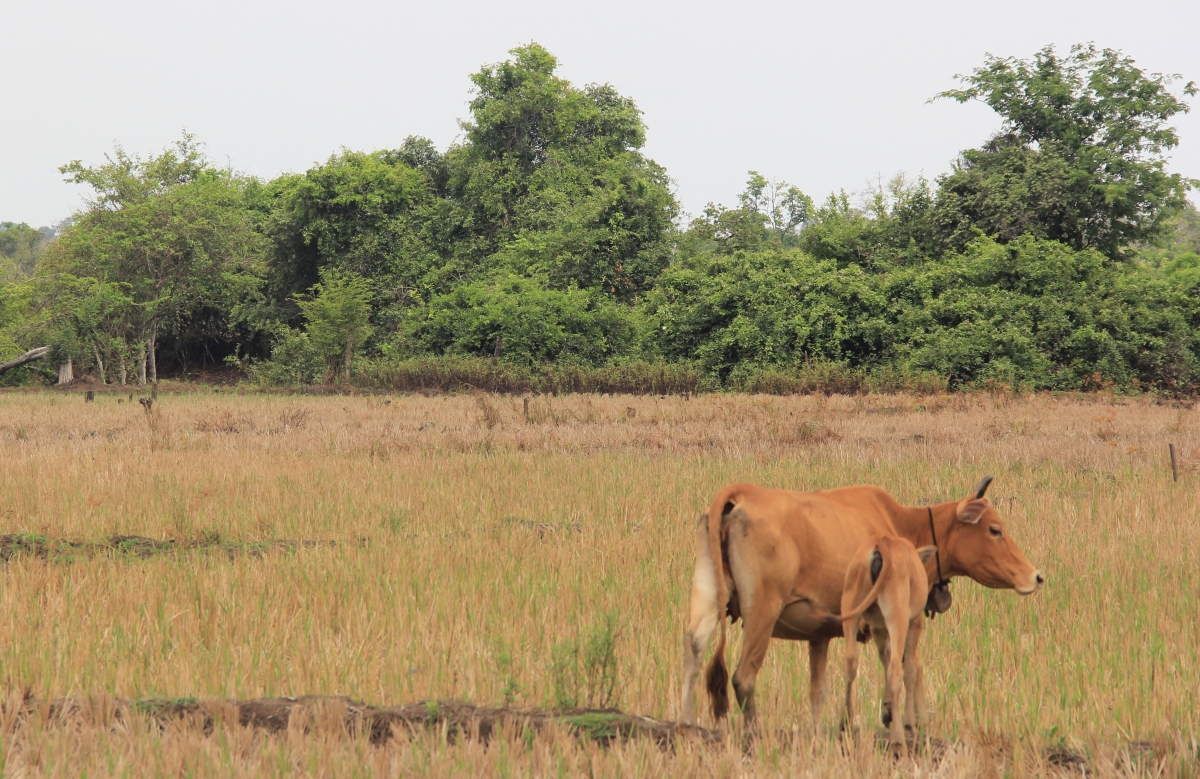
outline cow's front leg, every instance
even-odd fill
[[[820,722],[827,694],[826,674],[828,663],[828,657],[829,639],[818,639],[809,641],[810,685],[810,704],[812,720],[814,727]]]
[[[844,709],[840,727],[843,732],[852,731],[854,718],[853,707],[853,688],[857,673],[858,665],[858,645],[853,639],[855,628],[848,623],[845,629],[845,645],[843,655],[845,670],[845,694]]]

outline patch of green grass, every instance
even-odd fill
[[[580,733],[595,741],[609,741],[621,735],[622,731],[620,725],[626,721],[625,715],[617,713],[590,712],[583,714],[560,717],[559,721]]]
[[[408,519],[407,512],[402,509],[393,509],[385,514],[381,520],[380,527],[394,534],[401,532],[408,523]]]
[[[275,545],[268,542],[224,542],[219,545],[219,548],[225,551],[232,557],[237,555],[260,556],[266,553]],[[292,552],[295,547],[280,545]],[[200,549],[206,549],[218,548],[217,546],[202,547]]]

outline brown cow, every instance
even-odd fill
[[[905,696],[903,716],[892,716],[890,724],[890,740],[893,747],[905,747],[904,726],[915,728],[925,719],[924,695],[921,686],[921,668],[917,652],[922,626],[922,614],[930,589],[925,563],[934,557],[937,548],[929,545],[918,550],[905,538],[881,536],[870,540],[857,550],[846,573],[841,602],[841,617],[831,616],[829,620],[842,626],[846,642],[844,653],[846,684],[844,723],[847,727],[853,723],[853,687],[857,671],[858,655],[856,637],[860,620],[870,625],[870,633],[879,647],[885,673],[886,700],[897,704],[902,683]]]
[[[728,711],[728,674],[725,663],[726,615],[744,620],[743,652],[733,678],[734,692],[748,722],[754,722],[754,684],[772,637],[810,642],[810,700],[815,721],[823,704],[828,642],[843,631],[823,618],[830,613],[840,613],[844,576],[855,551],[873,536],[899,536],[918,547],[932,544],[936,535],[942,574],[946,577],[966,576],[990,588],[1011,588],[1022,594],[1034,593],[1044,581],[1006,532],[1000,515],[983,495],[991,479],[986,477],[968,499],[925,507],[904,507],[880,487],[860,486],[805,493],[735,483],[719,491],[697,529],[697,559],[690,599],[690,616],[686,633],[681,721],[695,722],[695,688],[702,654],[719,621],[722,630],[706,676],[715,718],[721,719]],[[936,581],[935,563],[926,565],[930,581]],[[890,720],[890,702],[885,699],[884,720]]]

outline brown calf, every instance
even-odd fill
[[[846,684],[844,726],[853,724],[853,689],[858,663],[857,635],[860,621],[867,623],[884,665],[886,700],[893,705],[899,702],[902,675],[905,698],[902,716],[893,716],[889,722],[892,747],[903,748],[905,744],[904,727],[909,726],[915,730],[926,716],[918,651],[924,609],[930,588],[924,565],[935,555],[936,547],[928,546],[918,550],[906,539],[882,536],[872,539],[857,550],[845,577],[840,616],[830,618],[842,626],[846,642],[844,653]]]

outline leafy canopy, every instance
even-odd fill
[[[1176,77],[1144,72],[1120,52],[1079,45],[1063,56],[1048,46],[1029,60],[992,57],[939,98],[983,101],[1000,113],[1000,131],[980,147],[963,151],[950,174],[934,182],[898,176],[855,195],[842,191],[816,203],[797,188],[752,170],[734,208],[712,204],[684,227],[665,170],[641,153],[647,134],[637,105],[608,84],[574,85],[559,75],[557,58],[533,42],[476,71],[460,142],[445,149],[411,135],[390,150],[340,151],[305,172],[260,183],[211,166],[191,135],[147,159],[117,148],[98,166],[72,162],[62,168],[68,180],[91,187],[94,195],[73,225],[49,243],[24,226],[0,224],[0,355],[47,343],[98,375],[123,373],[130,358],[238,351],[231,361],[265,382],[307,383],[371,360],[468,355],[531,366],[558,361],[572,371],[644,360],[685,363],[717,385],[751,387],[756,376],[786,377],[807,369],[937,378],[937,386],[999,382],[1027,387],[1077,389],[1113,382],[1188,393],[1200,387],[1200,218],[1182,197],[1192,182],[1166,170],[1166,156],[1179,140],[1170,122],[1196,91],[1191,82],[1172,89]],[[243,350],[272,359],[242,361]]]
[[[100,166],[85,166],[77,160],[62,167],[68,181],[90,185],[95,193],[88,206],[49,248],[39,263],[38,274],[53,285],[58,278],[91,277],[104,284],[115,285],[132,301],[126,316],[120,317],[120,332],[79,345],[80,357],[92,356],[95,347],[120,341],[122,354],[133,351],[134,344],[146,344],[152,352],[160,334],[181,342],[228,336],[238,306],[255,296],[261,280],[261,239],[247,206],[247,194],[255,183],[209,165],[193,136],[186,134],[173,147],[147,159],[125,153],[119,146]]]
[[[979,100],[993,108],[1004,120],[1001,131],[981,149],[964,152],[953,173],[943,179],[939,202],[942,237],[959,249],[972,239],[974,228],[1009,241],[1024,232],[1061,241],[1077,249],[1095,248],[1115,259],[1128,244],[1150,238],[1160,231],[1163,219],[1184,205],[1186,192],[1195,182],[1165,171],[1165,153],[1179,143],[1170,119],[1190,107],[1168,89],[1180,76],[1145,72],[1120,51],[1076,44],[1065,57],[1049,45],[1029,60],[991,56],[968,76],[958,76],[964,88],[947,90],[934,97],[958,101]],[[1196,95],[1196,83],[1188,81],[1181,90],[1183,97]]]

